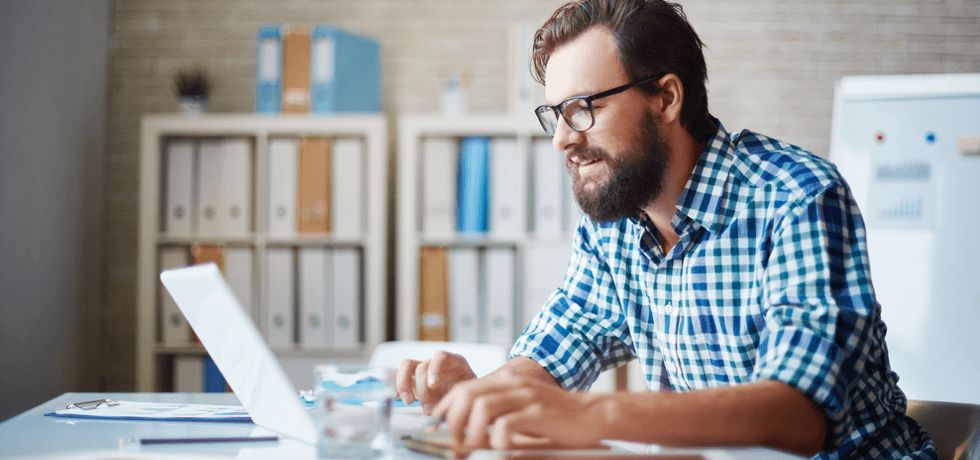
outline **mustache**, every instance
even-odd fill
[[[599,160],[608,162],[611,158],[609,154],[603,149],[599,147],[578,147],[566,154],[565,158],[566,166],[570,168],[574,167],[574,163],[572,162],[572,158],[576,158],[580,161],[592,161]]]

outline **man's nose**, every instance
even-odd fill
[[[574,130],[566,123],[564,117],[559,116],[557,122],[553,139],[553,147],[560,152],[564,152],[573,148],[582,142],[585,134]]]

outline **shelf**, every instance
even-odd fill
[[[363,345],[351,347],[302,347],[298,346],[290,347],[274,347],[273,352],[277,355],[283,357],[306,357],[315,358],[322,357],[343,358],[365,358],[369,348]]]
[[[529,235],[518,237],[506,237],[490,235],[464,235],[445,236],[421,236],[417,245],[428,247],[516,247],[537,244],[549,244],[564,243],[571,244],[572,239],[572,235],[539,236]]]
[[[183,345],[171,345],[157,344],[154,348],[154,353],[165,355],[204,355],[206,353],[202,345],[198,344],[189,344]]]
[[[251,245],[255,243],[255,236],[213,236],[199,235],[177,236],[161,234],[157,236],[157,244],[192,245],[198,244],[215,245]]]
[[[357,346],[349,347],[302,347],[298,346],[286,347],[273,347],[272,350],[275,354],[281,357],[308,357],[315,358],[320,357],[343,358],[364,358],[369,349],[362,344]],[[154,348],[154,353],[158,355],[193,355],[202,356],[207,353],[201,344],[171,345],[157,344]]]
[[[522,238],[514,237],[502,237],[490,235],[464,235],[443,236],[422,236],[419,241],[419,246],[434,247],[483,247],[488,246],[499,247],[503,246],[508,247],[517,247],[520,243]]]
[[[448,248],[445,262],[477,267],[456,278],[477,286],[481,302],[493,302],[498,310],[507,302],[489,298],[489,283],[503,280],[514,291],[513,334],[515,338],[529,313],[535,311],[546,298],[545,289],[552,289],[560,283],[570,257],[576,224],[571,222],[577,207],[558,152],[553,147],[534,116],[528,113],[469,114],[451,117],[434,114],[404,114],[398,118],[398,158],[396,206],[398,215],[396,289],[396,337],[400,340],[418,339],[421,253],[424,248]],[[433,172],[424,160],[425,155],[435,154],[445,161],[446,148],[445,138],[464,138],[471,136],[490,136],[488,185],[491,189],[487,213],[489,232],[482,234],[450,233],[453,227],[440,220],[443,227],[425,227],[424,209],[426,174]],[[514,188],[514,192],[496,195],[505,201],[517,197],[527,201],[516,212],[527,214],[512,226],[493,228],[493,168],[514,176],[497,184]],[[505,272],[499,280],[490,281],[500,263],[513,266],[513,280]],[[540,223],[541,210],[535,208],[540,197],[547,197],[550,213]],[[477,250],[475,263],[468,252],[456,249]],[[548,232],[544,235],[528,230],[528,226]],[[494,162],[495,152],[509,157]],[[425,230],[429,228],[446,230],[442,234]],[[480,336],[491,337],[491,332],[482,329]],[[502,333],[484,340],[501,340]],[[506,139],[495,148],[493,142]],[[457,155],[462,147],[457,141]]]
[[[178,137],[225,136],[246,136],[253,137],[257,135],[270,136],[322,135],[333,136],[363,136],[367,132],[383,132],[385,122],[382,114],[354,114],[332,115],[231,113],[223,113],[204,116],[189,116],[178,114],[154,114],[145,116],[142,121],[144,130],[152,131],[157,135]]]
[[[157,236],[157,245],[193,245],[197,244],[218,245],[253,245],[261,242],[273,246],[338,246],[358,247],[366,245],[366,236],[360,235],[300,234],[293,236],[271,236],[256,234],[249,236],[177,236],[162,234]]]
[[[327,234],[326,235],[313,234],[309,235],[283,236],[268,236],[264,237],[266,244],[272,246],[354,246],[359,247],[365,245],[365,237],[361,235],[340,236]]]
[[[249,251],[247,264],[248,270],[238,270],[235,274],[238,280],[251,278],[248,308],[262,331],[268,318],[265,293],[269,286],[269,248],[288,248],[307,247],[356,249],[359,253],[361,270],[362,345],[342,349],[327,347],[303,349],[296,345],[275,351],[278,358],[293,358],[293,370],[324,359],[362,361],[374,345],[386,340],[387,306],[387,209],[389,162],[388,121],[384,113],[340,114],[324,115],[232,113],[191,116],[171,114],[146,114],[141,121],[140,144],[139,250],[136,316],[136,378],[138,391],[161,391],[160,376],[168,373],[160,364],[167,364],[172,356],[204,356],[202,345],[191,342],[165,345],[159,342],[162,288],[159,279],[162,252],[196,245],[218,245],[237,250],[238,257]],[[343,235],[319,234],[272,235],[268,233],[270,192],[270,144],[277,138],[300,138],[309,136],[338,139],[357,138],[363,155],[363,190],[347,193],[361,193],[363,209],[360,231]],[[250,197],[249,233],[223,234],[212,229],[206,234],[168,234],[162,225],[166,171],[169,164],[164,157],[173,140],[180,139],[197,143],[203,138],[246,138],[251,157],[248,192]]]
[[[449,137],[482,136],[544,137],[544,135],[539,124],[533,114],[483,113],[467,114],[463,117],[424,113],[405,116],[400,120],[403,124],[406,131],[421,134],[413,137]]]

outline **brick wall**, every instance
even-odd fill
[[[106,178],[105,288],[103,326],[103,390],[128,390],[134,387],[139,118],[146,113],[175,111],[176,103],[170,85],[174,71],[192,66],[204,67],[214,80],[210,111],[252,111],[254,101],[255,32],[260,25],[276,23],[331,23],[381,40],[384,106],[389,114],[438,110],[440,81],[453,70],[472,75],[469,103],[472,111],[506,110],[507,26],[513,20],[543,21],[560,0],[296,0],[292,1],[228,0],[115,0],[112,10]],[[687,14],[707,46],[710,109],[731,130],[749,128],[827,154],[834,82],[843,75],[889,73],[980,72],[980,2],[973,0],[877,0],[843,1],[764,0],[756,1],[684,1]]]

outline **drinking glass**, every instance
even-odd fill
[[[395,393],[395,370],[386,368],[370,368],[366,369],[346,368],[334,365],[316,366],[314,388],[316,399],[315,419],[318,432],[317,451],[320,458],[375,458],[390,455],[393,444],[390,432],[391,410]]]

